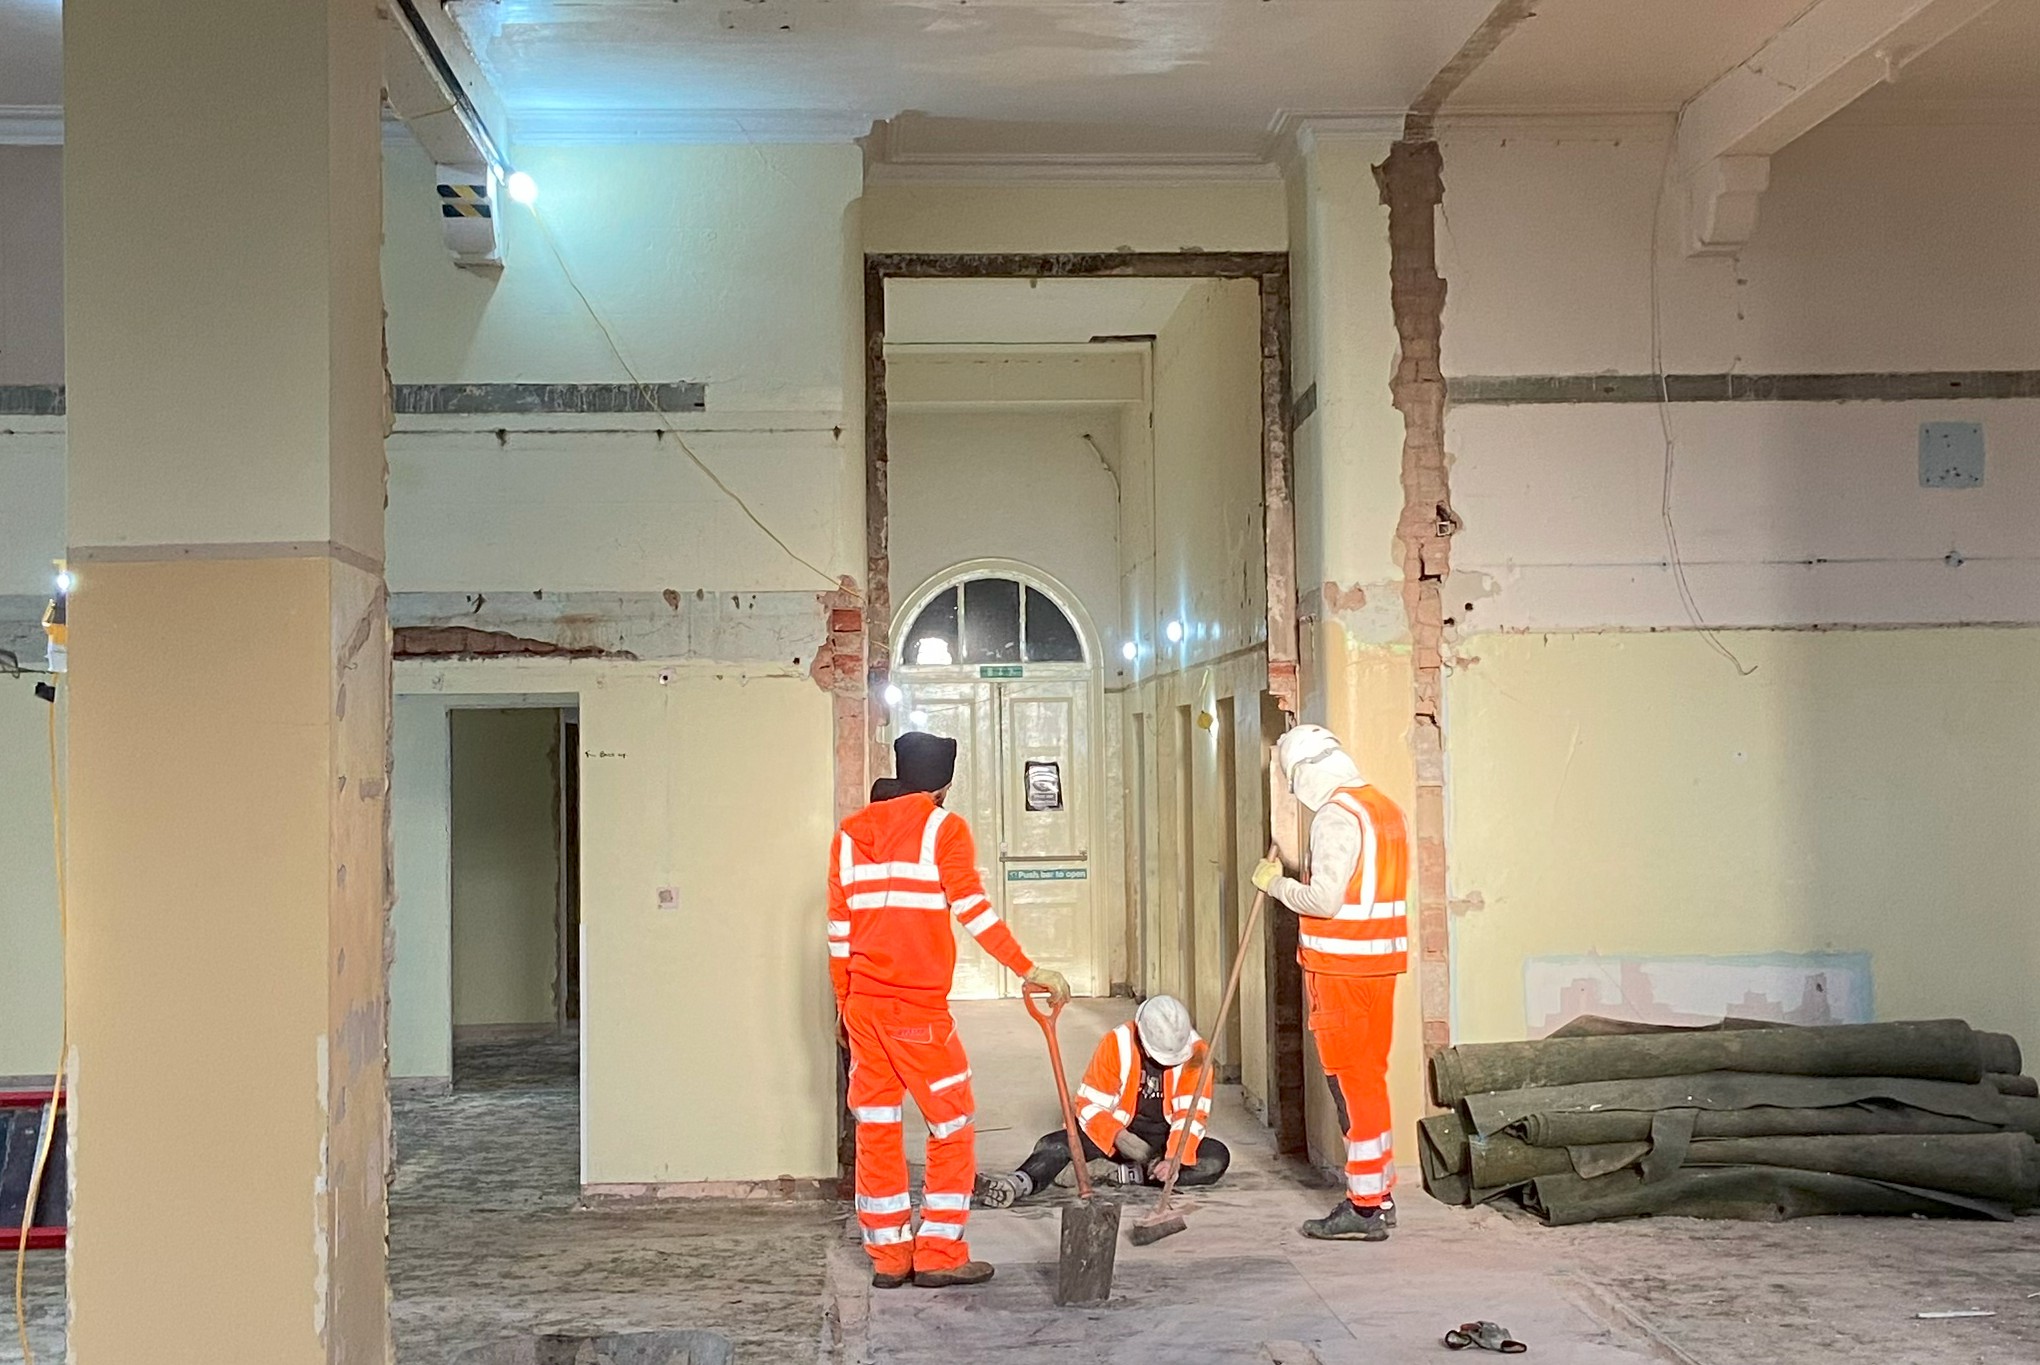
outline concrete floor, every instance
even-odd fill
[[[872,1292],[853,1228],[835,1205],[694,1203],[589,1212],[576,1208],[578,1108],[571,1046],[495,1044],[461,1048],[457,1094],[397,1104],[399,1168],[391,1193],[393,1318],[400,1365],[445,1365],[467,1346],[540,1330],[706,1328],[731,1337],[746,1365],[942,1362],[1323,1365],[1445,1357],[1438,1334],[1466,1318],[1493,1317],[1531,1343],[1536,1359],[1602,1365],[1665,1359],[1690,1365],[1777,1365],[1874,1359],[1885,1365],[2039,1360],[2040,1221],[2003,1224],[1834,1219],[1765,1226],[1658,1220],[1554,1232],[1485,1211],[1448,1210],[1405,1186],[1400,1233],[1386,1246],[1309,1244],[1294,1225],[1329,1208],[1337,1193],[1275,1155],[1234,1095],[1222,1094],[1214,1126],[1236,1149],[1235,1173],[1201,1197],[1189,1231],[1143,1251],[1121,1244],[1112,1306],[1092,1312],[1058,1311],[1049,1300],[1059,1218],[1052,1205],[974,1217],[972,1245],[1001,1272],[982,1290]],[[988,1167],[1012,1165],[1058,1120],[1039,1033],[1014,1001],[964,1005],[957,1011],[976,1071],[981,1158]],[[27,1283],[38,1360],[63,1360],[62,1255],[33,1254]],[[1077,1072],[1100,1034],[1127,1014],[1126,1001],[1075,1002],[1064,1021],[1065,1063]],[[1991,1309],[1991,1319],[1918,1321],[1917,1311]],[[11,1321],[0,1335],[0,1362],[20,1360]]]

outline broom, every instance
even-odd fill
[[[1187,1228],[1186,1212],[1171,1206],[1190,1127],[1204,1102],[1208,1100],[1215,1080],[1215,1041],[1222,1038],[1237,992],[1247,951],[1269,897],[1265,891],[1258,891],[1244,926],[1216,1022],[1206,1049],[1191,1107],[1173,1133],[1167,1150],[1169,1169],[1157,1206],[1149,1215],[1134,1222],[1129,1231],[1130,1243],[1143,1248]],[[1277,847],[1271,844],[1267,856],[1272,859],[1280,855]]]

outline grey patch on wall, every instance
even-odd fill
[[[1447,402],[1458,405],[1506,405],[1691,402],[1892,402],[1956,399],[2040,398],[2040,370],[1993,370],[1989,371],[1666,374],[1626,374],[1462,376],[1447,377]]]
[[[530,414],[595,414],[700,412],[706,409],[706,385],[696,380],[644,385],[621,383],[572,383],[398,384],[393,386],[393,408],[397,415]]]
[[[40,622],[48,602],[45,596],[0,594],[0,649],[12,653],[22,668],[40,670],[46,661],[47,641]]]
[[[63,416],[66,410],[64,386],[60,384],[0,384],[0,415],[17,416]]]
[[[738,592],[692,589],[683,591],[535,593],[524,589],[467,593],[397,592],[390,598],[391,627],[463,628],[546,642],[562,649],[624,655],[647,661],[709,660],[736,663],[769,663],[806,670],[827,634],[826,612],[816,593],[804,591]]]
[[[1300,395],[1296,398],[1292,406],[1291,421],[1292,427],[1299,427],[1316,413],[1319,402],[1318,384],[1313,383]]]
[[[1866,953],[1777,953],[1739,956],[1606,957],[1596,954],[1530,958],[1524,964],[1525,1021],[1529,1037],[1540,1038],[1581,1016],[1594,1015],[1652,1024],[1685,1025],[1712,1023],[1726,1016],[1809,1025],[1871,1022],[1873,1018],[1871,957]]]

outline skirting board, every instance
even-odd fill
[[[604,1183],[583,1185],[580,1205],[592,1208],[692,1199],[797,1201],[840,1199],[841,1183],[837,1177],[803,1178],[788,1177],[751,1181],[706,1181],[647,1183]]]
[[[389,1095],[394,1099],[434,1098],[448,1096],[452,1091],[452,1077],[417,1076],[413,1077],[389,1077]]]
[[[514,1023],[498,1024],[456,1025],[451,1032],[456,1045],[474,1043],[542,1041],[567,1036],[554,1023]]]

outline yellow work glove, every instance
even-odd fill
[[[1256,890],[1264,893],[1268,892],[1276,879],[1284,874],[1283,866],[1279,861],[1272,859],[1264,859],[1256,867],[1252,875],[1252,883]]]
[[[1059,1005],[1069,1001],[1071,993],[1068,982],[1062,974],[1050,968],[1036,967],[1025,976],[1024,980],[1029,984],[1047,991],[1053,1003]]]

